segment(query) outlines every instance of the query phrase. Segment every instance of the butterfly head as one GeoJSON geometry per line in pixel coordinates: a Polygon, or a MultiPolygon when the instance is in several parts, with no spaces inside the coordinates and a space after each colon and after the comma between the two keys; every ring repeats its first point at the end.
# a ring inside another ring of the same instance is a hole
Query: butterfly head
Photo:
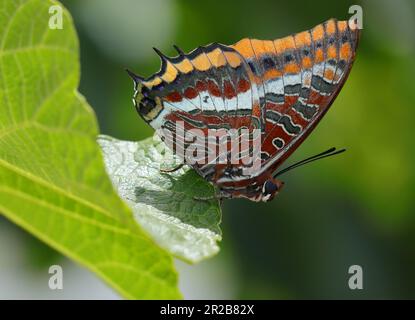
{"type": "Polygon", "coordinates": [[[280,180],[273,178],[272,178],[265,181],[262,188],[262,195],[261,199],[263,202],[267,202],[272,200],[280,191],[284,185],[284,182],[280,180]]]}
{"type": "Polygon", "coordinates": [[[146,86],[143,82],[145,79],[137,75],[127,69],[127,72],[134,81],[135,91],[133,101],[137,111],[142,118],[148,123],[158,116],[158,114],[162,111],[163,107],[161,99],[157,96],[155,96],[151,89],[146,86]]]}

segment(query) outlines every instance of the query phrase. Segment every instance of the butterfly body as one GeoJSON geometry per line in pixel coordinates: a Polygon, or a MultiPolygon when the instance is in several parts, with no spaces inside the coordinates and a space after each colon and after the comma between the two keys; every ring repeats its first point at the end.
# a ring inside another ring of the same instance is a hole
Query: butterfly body
{"type": "Polygon", "coordinates": [[[184,162],[191,165],[200,175],[217,187],[220,198],[247,198],[254,201],[270,201],[280,190],[284,184],[273,176],[277,169],[312,131],[327,111],[342,87],[350,71],[355,55],[359,34],[359,30],[346,22],[332,19],[310,30],[272,41],[244,39],[230,46],[215,43],[204,47],[200,47],[185,55],[180,49],[177,57],[169,58],[157,51],[161,57],[162,67],[160,71],[147,79],[131,74],[136,84],[134,100],[139,115],[156,130],[164,129],[172,134],[167,139],[176,154],[182,154],[184,162]],[[207,153],[198,158],[203,161],[190,161],[187,148],[200,137],[211,137],[213,131],[215,136],[210,144],[208,139],[204,146],[207,153]],[[260,141],[259,151],[248,144],[238,143],[233,145],[229,135],[246,138],[248,142],[260,141]],[[178,138],[177,123],[182,124],[184,131],[193,131],[192,139],[178,138]],[[256,161],[260,164],[255,170],[244,170],[256,161]],[[226,146],[225,151],[219,149],[226,146]],[[212,153],[217,156],[209,157],[212,153]]]}

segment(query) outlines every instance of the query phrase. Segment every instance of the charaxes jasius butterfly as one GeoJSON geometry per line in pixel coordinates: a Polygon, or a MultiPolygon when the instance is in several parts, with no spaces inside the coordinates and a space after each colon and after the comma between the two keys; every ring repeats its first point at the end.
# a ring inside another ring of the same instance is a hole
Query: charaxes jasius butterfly
{"type": "MultiPolygon", "coordinates": [[[[352,67],[359,37],[359,29],[352,23],[332,19],[309,30],[272,41],[265,41],[246,38],[230,46],[215,43],[198,48],[187,54],[174,45],[179,55],[170,59],[155,49],[161,58],[162,64],[161,70],[149,78],[143,78],[127,70],[135,83],[134,103],[140,116],[156,130],[164,129],[176,134],[174,124],[182,122],[186,130],[198,129],[206,136],[211,128],[260,130],[260,169],[250,174],[244,173],[241,162],[230,162],[228,155],[226,163],[202,162],[189,162],[185,156],[182,160],[193,167],[198,173],[217,188],[217,198],[247,198],[253,201],[270,201],[284,185],[276,176],[302,164],[337,153],[334,148],[277,172],[278,168],[307,137],[326,113],[341,89],[352,67]]],[[[252,147],[238,151],[239,160],[252,152],[252,147]]]]}

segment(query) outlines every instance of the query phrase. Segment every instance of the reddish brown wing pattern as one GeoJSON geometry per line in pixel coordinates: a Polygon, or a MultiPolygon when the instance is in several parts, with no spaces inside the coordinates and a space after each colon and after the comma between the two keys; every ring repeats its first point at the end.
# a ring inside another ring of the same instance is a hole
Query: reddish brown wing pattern
{"type": "MultiPolygon", "coordinates": [[[[158,73],[148,79],[138,79],[135,98],[136,105],[141,116],[155,129],[163,128],[173,132],[171,137],[175,141],[169,141],[168,145],[174,145],[176,154],[183,154],[190,144],[176,134],[176,123],[182,123],[186,132],[192,129],[199,129],[201,133],[197,136],[203,138],[208,136],[208,129],[224,129],[224,130],[245,128],[252,129],[261,127],[258,116],[260,112],[258,94],[255,86],[251,86],[252,72],[241,55],[232,48],[219,44],[212,44],[205,47],[200,47],[188,54],[184,54],[179,49],[179,56],[172,58],[166,57],[159,52],[162,62],[162,68],[158,73]]],[[[220,142],[215,145],[206,146],[205,158],[200,159],[200,163],[192,163],[192,167],[207,180],[211,181],[219,178],[226,165],[220,165],[207,159],[211,153],[217,153],[220,142]]],[[[227,150],[231,149],[230,141],[227,150]]]]}
{"type": "MultiPolygon", "coordinates": [[[[260,170],[248,176],[240,174],[240,166],[214,163],[192,165],[200,175],[219,187],[221,193],[233,197],[243,196],[252,199],[257,199],[264,182],[271,177],[276,168],[294,151],[314,128],[331,105],[345,81],[353,63],[359,35],[359,29],[349,26],[348,22],[332,19],[310,30],[272,41],[265,41],[253,39],[244,39],[231,46],[216,44],[200,47],[186,55],[179,49],[178,57],[168,58],[157,51],[161,57],[162,67],[159,72],[147,79],[135,76],[136,89],[134,101],[139,114],[155,129],[166,128],[175,134],[175,124],[179,121],[184,124],[185,130],[200,129],[202,136],[207,136],[207,129],[261,129],[262,153],[262,165],[260,170]]],[[[175,148],[180,148],[180,141],[174,141],[175,148]]],[[[185,149],[189,143],[183,143],[185,149]]]]}
{"type": "Polygon", "coordinates": [[[254,81],[263,83],[265,92],[262,105],[265,121],[262,149],[264,153],[262,169],[272,173],[301,143],[311,132],[327,111],[342,87],[353,64],[359,35],[359,30],[355,28],[350,29],[347,21],[338,21],[332,19],[310,30],[273,41],[264,41],[245,39],[237,43],[234,48],[259,69],[258,76],[254,81]]]}

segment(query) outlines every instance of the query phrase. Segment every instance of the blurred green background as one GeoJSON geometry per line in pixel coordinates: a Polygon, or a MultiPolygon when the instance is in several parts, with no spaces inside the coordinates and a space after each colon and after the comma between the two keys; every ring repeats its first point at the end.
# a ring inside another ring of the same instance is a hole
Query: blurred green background
{"type": "MultiPolygon", "coordinates": [[[[415,2],[408,0],[332,1],[326,0],[304,1],[259,0],[255,1],[126,0],[120,1],[100,0],[76,1],[63,1],[71,12],[80,38],[82,75],[80,89],[96,112],[102,132],[124,140],[139,140],[152,135],[152,130],[137,115],[131,101],[133,90],[131,81],[124,71],[125,66],[147,77],[159,69],[160,62],[152,49],[153,45],[171,56],[175,55],[172,45],[176,44],[187,51],[214,41],[231,44],[245,37],[264,39],[273,39],[308,29],[330,18],[347,19],[349,6],[357,3],[363,7],[363,30],[357,59],[345,87],[320,125],[287,162],[287,164],[334,146],[347,148],[347,152],[341,156],[321,161],[290,172],[283,177],[287,187],[272,203],[257,203],[235,200],[225,202],[222,222],[223,238],[219,255],[194,267],[177,261],[180,277],[180,285],[186,298],[246,298],[250,299],[315,298],[333,299],[338,298],[415,298],[415,168],[414,120],[415,116],[415,2]],[[348,286],[348,267],[355,264],[362,266],[364,274],[364,290],[350,290],[348,286]]],[[[0,280],[8,279],[0,289],[0,297],[67,298],[83,297],[112,298],[117,296],[92,276],[5,221],[1,219],[0,280]],[[47,290],[47,280],[33,280],[47,278],[46,266],[56,262],[67,265],[72,270],[65,284],[66,293],[52,293],[47,290]]]]}

